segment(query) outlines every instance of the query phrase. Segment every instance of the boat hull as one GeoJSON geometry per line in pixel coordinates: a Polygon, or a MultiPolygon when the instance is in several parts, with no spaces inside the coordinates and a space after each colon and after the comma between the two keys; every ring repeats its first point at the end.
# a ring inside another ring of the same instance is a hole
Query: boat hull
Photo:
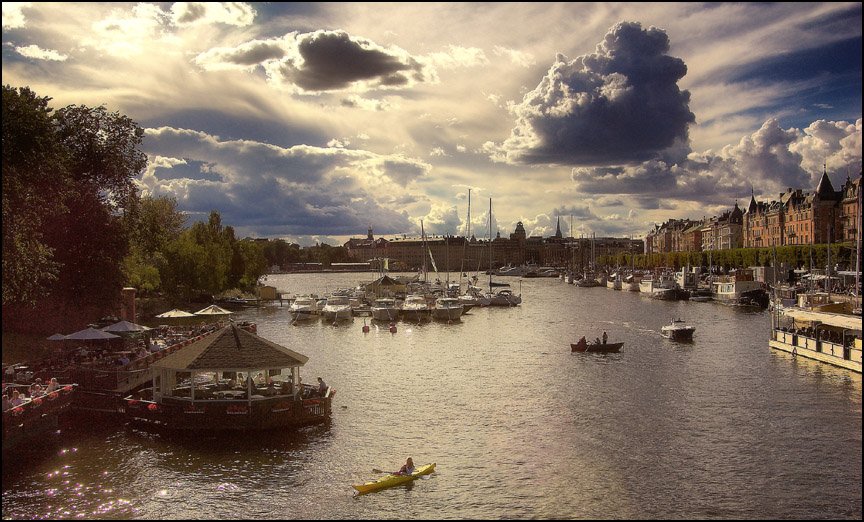
{"type": "Polygon", "coordinates": [[[623,346],[623,342],[619,343],[594,344],[578,343],[571,344],[571,351],[584,353],[585,352],[610,353],[619,352],[623,346]]]}
{"type": "Polygon", "coordinates": [[[335,310],[324,308],[323,313],[324,319],[328,321],[344,320],[351,319],[353,315],[350,307],[348,308],[335,310]]]}
{"type": "Polygon", "coordinates": [[[392,308],[372,308],[371,313],[374,320],[387,322],[390,321],[395,321],[398,317],[399,313],[398,309],[392,308]]]}
{"type": "Polygon", "coordinates": [[[404,320],[411,321],[420,321],[428,318],[430,314],[430,310],[427,308],[419,309],[406,309],[402,308],[401,315],[404,320]]]}
{"type": "Polygon", "coordinates": [[[671,340],[680,341],[692,340],[695,328],[665,328],[660,332],[663,336],[671,340]]]}
{"type": "Polygon", "coordinates": [[[463,312],[463,309],[460,305],[459,307],[437,308],[434,309],[433,312],[434,317],[439,320],[459,320],[463,312]]]}
{"type": "Polygon", "coordinates": [[[435,463],[421,466],[414,471],[411,475],[403,475],[391,474],[374,481],[371,481],[361,485],[351,486],[361,494],[369,493],[412,482],[418,477],[432,473],[435,467],[435,463]]]}
{"type": "Polygon", "coordinates": [[[768,345],[774,349],[787,352],[795,356],[800,356],[854,371],[858,373],[862,373],[862,359],[861,340],[857,340],[855,344],[845,347],[841,344],[823,341],[790,332],[774,329],[768,345]]]}

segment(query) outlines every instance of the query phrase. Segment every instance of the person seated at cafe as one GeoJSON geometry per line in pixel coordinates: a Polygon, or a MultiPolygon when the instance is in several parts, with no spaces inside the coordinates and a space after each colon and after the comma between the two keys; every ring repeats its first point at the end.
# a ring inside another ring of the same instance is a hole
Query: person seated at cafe
{"type": "Polygon", "coordinates": [[[263,393],[267,396],[274,396],[278,393],[274,382],[273,381],[268,379],[270,381],[267,386],[263,393]]]}
{"type": "Polygon", "coordinates": [[[37,379],[38,381],[29,387],[29,393],[31,398],[39,397],[42,393],[41,379],[37,379]]]}
{"type": "Polygon", "coordinates": [[[13,408],[19,406],[24,402],[24,398],[22,398],[19,391],[17,390],[13,390],[12,393],[11,397],[10,402],[13,408]]]}
{"type": "Polygon", "coordinates": [[[9,398],[6,394],[3,394],[2,399],[2,411],[5,411],[4,412],[13,407],[11,402],[9,398]]]}
{"type": "Polygon", "coordinates": [[[126,365],[130,363],[130,361],[126,354],[122,354],[120,358],[119,359],[119,365],[121,366],[126,365]]]}
{"type": "Polygon", "coordinates": [[[48,394],[58,391],[60,387],[58,382],[56,378],[51,378],[51,379],[45,390],[45,393],[48,394]]]}
{"type": "Polygon", "coordinates": [[[258,385],[263,385],[265,384],[265,380],[263,374],[264,373],[259,372],[258,373],[255,378],[255,384],[258,385]]]}

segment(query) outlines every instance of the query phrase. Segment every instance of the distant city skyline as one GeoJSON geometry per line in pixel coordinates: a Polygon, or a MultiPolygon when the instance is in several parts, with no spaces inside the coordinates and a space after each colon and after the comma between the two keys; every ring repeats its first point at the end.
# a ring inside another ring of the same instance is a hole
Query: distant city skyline
{"type": "Polygon", "coordinates": [[[751,197],[769,201],[788,188],[814,191],[825,165],[835,188],[860,171],[862,162],[862,7],[860,3],[506,3],[502,4],[348,3],[4,3],[3,8],[3,82],[14,87],[29,87],[56,109],[72,104],[99,106],[128,115],[146,130],[142,148],[151,163],[137,183],[144,194],[175,197],[190,221],[205,220],[212,209],[241,236],[280,238],[306,246],[317,242],[339,245],[372,227],[377,237],[419,236],[421,219],[427,234],[465,235],[469,188],[471,192],[471,230],[485,238],[490,197],[493,205],[493,234],[509,235],[521,221],[529,236],[554,236],[559,216],[564,236],[595,233],[600,237],[641,237],[665,220],[716,216],[751,197]]]}

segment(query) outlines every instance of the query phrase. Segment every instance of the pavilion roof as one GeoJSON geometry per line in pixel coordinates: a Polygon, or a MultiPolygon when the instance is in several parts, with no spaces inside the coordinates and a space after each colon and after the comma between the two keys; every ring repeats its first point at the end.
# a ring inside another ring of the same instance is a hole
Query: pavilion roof
{"type": "Polygon", "coordinates": [[[152,367],[179,370],[238,370],[293,367],[302,366],[308,361],[308,357],[231,324],[201,339],[154,363],[152,367]]]}

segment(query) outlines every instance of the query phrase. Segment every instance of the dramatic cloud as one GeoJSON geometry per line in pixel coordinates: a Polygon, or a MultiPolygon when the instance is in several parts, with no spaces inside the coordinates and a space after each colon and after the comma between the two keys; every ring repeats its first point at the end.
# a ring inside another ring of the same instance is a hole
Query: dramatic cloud
{"type": "Polygon", "coordinates": [[[423,81],[422,65],[407,54],[396,50],[387,50],[366,39],[354,38],[344,32],[318,31],[312,34],[304,35],[297,40],[297,51],[301,60],[294,58],[283,61],[278,69],[279,73],[287,80],[307,91],[322,91],[343,89],[355,82],[363,82],[382,87],[404,86],[413,80],[423,81]]]}
{"type": "Polygon", "coordinates": [[[749,198],[751,183],[759,199],[771,199],[789,186],[812,191],[825,164],[836,187],[861,169],[861,3],[723,3],[719,4],[527,3],[470,4],[392,3],[377,9],[363,3],[143,3],[3,3],[3,82],[52,98],[52,107],[80,104],[121,112],[149,130],[144,145],[152,166],[139,181],[144,191],[177,196],[180,209],[201,220],[215,209],[241,234],[323,240],[361,234],[371,225],[378,235],[418,233],[421,218],[431,233],[464,233],[468,188],[472,188],[472,233],[485,238],[488,199],[494,200],[494,231],[507,237],[521,219],[529,234],[553,234],[558,215],[579,232],[638,234],[669,218],[696,218],[730,208],[735,198],[749,198]]]}
{"type": "MultiPolygon", "coordinates": [[[[395,46],[383,47],[368,39],[349,35],[343,31],[328,31],[321,30],[311,33],[290,33],[281,38],[251,41],[232,47],[216,47],[198,55],[193,62],[207,70],[251,69],[259,65],[263,67],[271,85],[290,92],[309,93],[352,90],[357,91],[384,90],[409,88],[419,83],[438,82],[438,69],[483,66],[489,62],[481,49],[449,45],[446,52],[437,52],[422,56],[412,56],[406,51],[395,46]]],[[[343,104],[361,105],[355,101],[344,99],[343,104]]],[[[381,101],[379,107],[387,107],[381,101]]]]}
{"type": "Polygon", "coordinates": [[[367,39],[354,37],[343,31],[322,31],[304,34],[290,33],[279,39],[251,41],[232,48],[214,48],[196,57],[195,62],[208,70],[231,68],[246,68],[263,65],[271,84],[286,90],[297,90],[301,92],[316,92],[352,89],[363,90],[409,87],[415,83],[425,81],[429,74],[421,61],[396,47],[384,48],[367,39]]]}
{"type": "Polygon", "coordinates": [[[176,25],[204,24],[219,23],[236,26],[246,26],[252,23],[257,13],[249,4],[238,2],[175,2],[171,8],[172,19],[176,25]]]}
{"type": "Polygon", "coordinates": [[[651,160],[635,166],[573,169],[571,177],[580,191],[588,193],[625,194],[640,196],[642,208],[660,208],[657,198],[682,199],[712,203],[724,199],[728,201],[749,194],[751,189],[772,196],[789,188],[814,189],[825,164],[835,181],[845,179],[846,169],[855,174],[862,168],[862,124],[860,118],[856,123],[817,121],[802,131],[797,129],[783,130],[775,118],[767,121],[754,133],[741,139],[736,145],[729,145],[716,152],[693,153],[681,161],[663,160],[651,160]]]}
{"type": "Polygon", "coordinates": [[[680,90],[676,84],[686,73],[686,66],[682,60],[668,56],[669,42],[666,32],[652,27],[644,31],[639,23],[622,22],[614,26],[597,47],[596,52],[570,61],[560,54],[540,84],[523,98],[522,103],[512,108],[517,117],[517,125],[494,157],[511,163],[573,165],[623,164],[646,160],[678,142],[687,142],[688,125],[696,120],[688,108],[690,92],[680,90]]]}
{"type": "Polygon", "coordinates": [[[395,233],[413,229],[412,223],[388,194],[405,190],[408,184],[426,175],[430,167],[424,163],[398,155],[380,155],[365,151],[305,146],[285,148],[263,143],[240,140],[231,141],[196,131],[163,127],[146,130],[144,149],[152,158],[150,167],[140,182],[142,189],[150,193],[176,197],[181,207],[194,215],[205,215],[212,209],[219,209],[225,219],[243,233],[271,234],[273,222],[280,223],[279,233],[286,235],[302,234],[313,223],[324,234],[347,235],[374,222],[381,233],[395,233]]]}

